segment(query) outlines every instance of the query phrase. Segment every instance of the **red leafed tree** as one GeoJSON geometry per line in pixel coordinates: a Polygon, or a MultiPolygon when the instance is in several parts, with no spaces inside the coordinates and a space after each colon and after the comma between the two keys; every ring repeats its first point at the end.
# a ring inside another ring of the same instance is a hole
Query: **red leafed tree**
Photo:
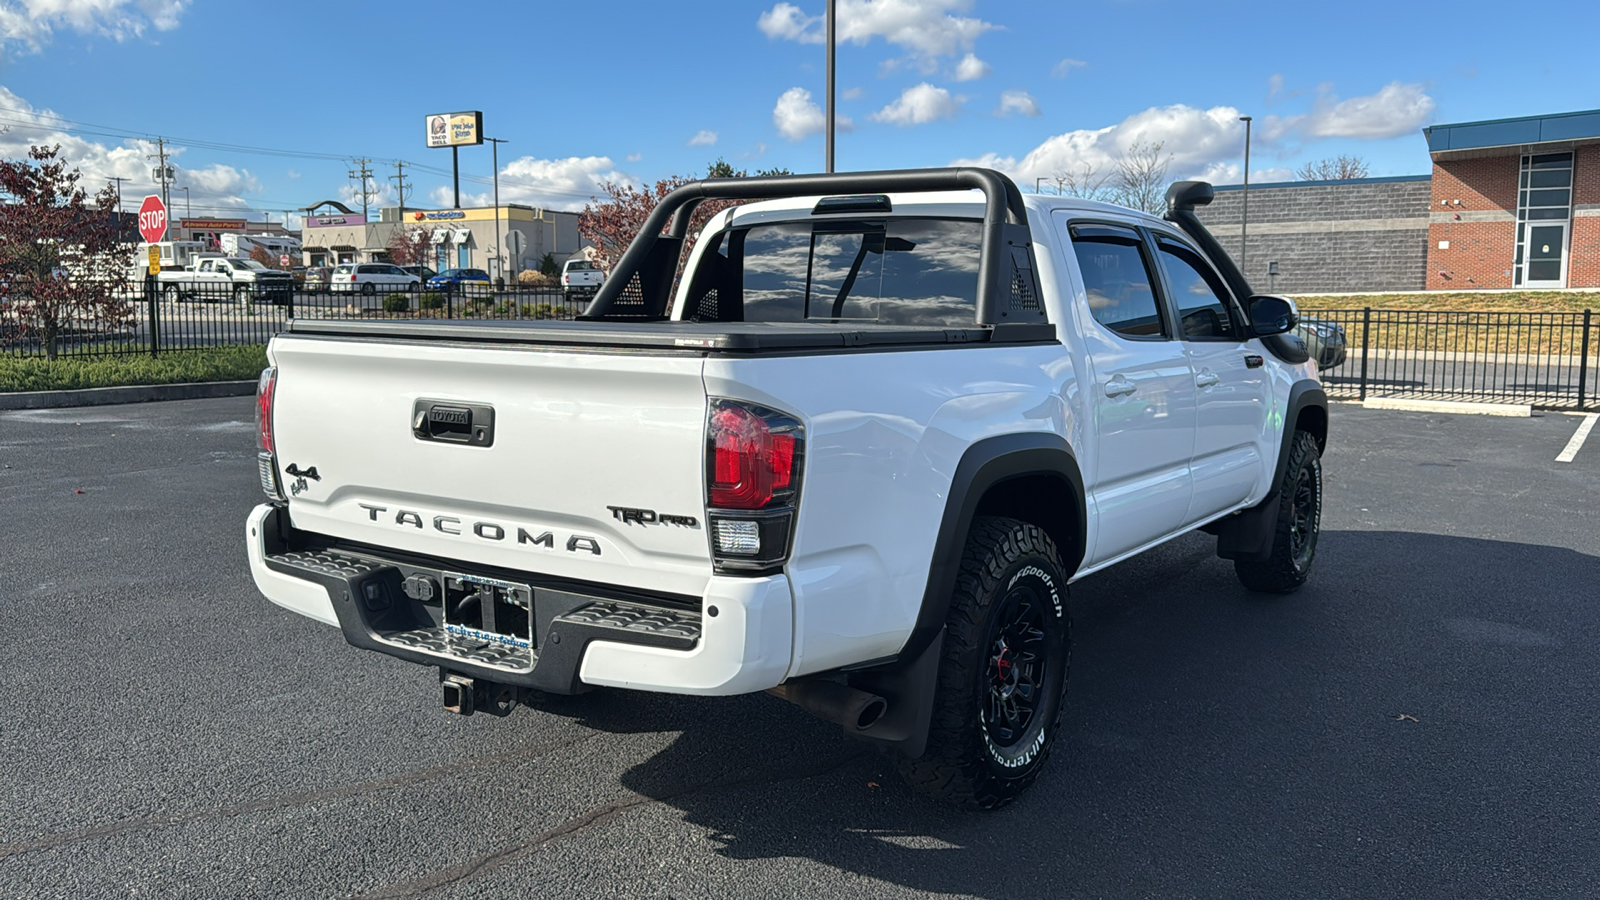
{"type": "Polygon", "coordinates": [[[398,266],[427,265],[433,252],[432,241],[434,228],[425,226],[395,228],[389,239],[388,246],[391,261],[398,266]]]}
{"type": "Polygon", "coordinates": [[[10,199],[0,206],[0,275],[6,292],[0,298],[0,338],[38,341],[49,360],[57,357],[59,338],[68,331],[124,327],[135,313],[125,293],[133,249],[118,231],[116,193],[109,185],[92,197],[79,185],[81,173],[58,159],[59,147],[33,146],[26,160],[0,160],[0,188],[10,199]]]}
{"type": "MultiPolygon", "coordinates": [[[[578,224],[580,236],[595,247],[595,262],[609,272],[639,232],[658,203],[673,190],[697,179],[691,176],[674,175],[641,189],[630,185],[607,182],[600,185],[606,199],[596,199],[587,205],[580,215],[578,224]]],[[[679,264],[680,272],[697,235],[716,214],[743,201],[705,201],[694,211],[679,264]]],[[[709,166],[707,177],[748,177],[748,172],[734,169],[721,158],[709,166]]],[[[782,168],[756,172],[758,176],[785,175],[790,173],[782,168]]]]}

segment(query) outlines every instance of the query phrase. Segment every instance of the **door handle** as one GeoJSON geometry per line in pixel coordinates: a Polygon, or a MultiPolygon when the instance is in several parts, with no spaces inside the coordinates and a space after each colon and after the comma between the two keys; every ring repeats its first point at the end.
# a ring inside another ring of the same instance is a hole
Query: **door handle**
{"type": "Polygon", "coordinates": [[[1198,387],[1207,388],[1217,385],[1220,381],[1220,376],[1214,373],[1207,372],[1196,375],[1195,382],[1198,387]]]}
{"type": "Polygon", "coordinates": [[[1114,398],[1134,394],[1137,389],[1136,384],[1119,377],[1105,383],[1103,390],[1106,396],[1114,398]]]}

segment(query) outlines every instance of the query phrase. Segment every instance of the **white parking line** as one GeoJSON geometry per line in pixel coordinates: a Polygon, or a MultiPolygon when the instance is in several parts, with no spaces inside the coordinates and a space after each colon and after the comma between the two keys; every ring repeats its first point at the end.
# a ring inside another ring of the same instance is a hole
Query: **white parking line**
{"type": "Polygon", "coordinates": [[[1600,414],[1588,414],[1584,419],[1561,453],[1556,458],[1556,462],[1571,463],[1580,449],[1600,418],[1600,414]]]}

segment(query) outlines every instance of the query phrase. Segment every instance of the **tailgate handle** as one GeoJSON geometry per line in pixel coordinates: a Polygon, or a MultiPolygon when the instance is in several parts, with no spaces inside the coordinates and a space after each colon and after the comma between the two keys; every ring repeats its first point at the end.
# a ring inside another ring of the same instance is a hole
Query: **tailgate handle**
{"type": "Polygon", "coordinates": [[[419,399],[414,405],[412,419],[413,435],[420,440],[483,447],[492,446],[494,438],[494,409],[488,405],[439,400],[419,399]]]}

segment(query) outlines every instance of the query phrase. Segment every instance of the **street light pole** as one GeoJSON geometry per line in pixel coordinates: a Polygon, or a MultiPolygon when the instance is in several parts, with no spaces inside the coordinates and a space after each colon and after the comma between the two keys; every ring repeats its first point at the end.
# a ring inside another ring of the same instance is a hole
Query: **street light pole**
{"type": "Polygon", "coordinates": [[[185,217],[191,217],[190,202],[190,191],[189,187],[185,186],[181,188],[185,195],[185,217]]]}
{"type": "Polygon", "coordinates": [[[835,57],[837,11],[836,0],[828,0],[825,14],[826,50],[826,118],[825,173],[835,172],[835,57]]]}
{"type": "Polygon", "coordinates": [[[1241,244],[1239,260],[1239,266],[1241,274],[1245,274],[1247,270],[1246,263],[1246,247],[1248,219],[1249,161],[1250,157],[1251,127],[1253,116],[1243,116],[1239,119],[1246,124],[1246,137],[1245,146],[1243,192],[1241,224],[1241,244]]]}
{"type": "Polygon", "coordinates": [[[503,241],[500,222],[500,205],[498,199],[498,145],[507,140],[486,137],[485,140],[492,144],[493,185],[493,191],[495,210],[496,277],[504,279],[503,241]]]}
{"type": "Polygon", "coordinates": [[[1042,193],[1042,183],[1044,179],[1045,181],[1046,176],[1041,176],[1036,178],[1036,193],[1042,193]]]}

